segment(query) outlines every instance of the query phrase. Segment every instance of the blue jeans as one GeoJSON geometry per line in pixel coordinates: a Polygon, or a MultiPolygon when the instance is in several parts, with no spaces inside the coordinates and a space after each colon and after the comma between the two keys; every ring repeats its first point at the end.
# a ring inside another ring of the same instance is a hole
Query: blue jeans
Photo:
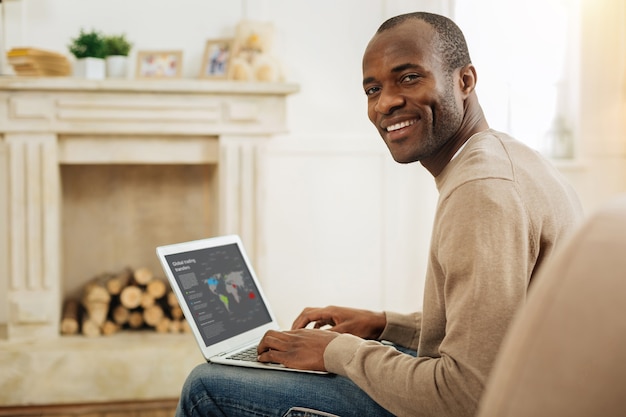
{"type": "Polygon", "coordinates": [[[188,377],[183,387],[180,400],[176,412],[176,417],[223,416],[290,417],[366,416],[372,417],[393,415],[381,407],[349,379],[338,375],[325,375],[247,368],[207,363],[203,363],[195,368],[188,377]]]}

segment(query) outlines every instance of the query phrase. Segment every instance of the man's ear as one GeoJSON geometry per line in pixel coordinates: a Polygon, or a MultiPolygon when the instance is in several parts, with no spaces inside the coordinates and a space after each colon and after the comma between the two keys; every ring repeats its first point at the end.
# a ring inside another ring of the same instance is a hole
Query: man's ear
{"type": "Polygon", "coordinates": [[[459,80],[462,94],[465,98],[474,91],[476,84],[477,80],[477,76],[475,67],[470,63],[461,68],[460,67],[459,80]]]}

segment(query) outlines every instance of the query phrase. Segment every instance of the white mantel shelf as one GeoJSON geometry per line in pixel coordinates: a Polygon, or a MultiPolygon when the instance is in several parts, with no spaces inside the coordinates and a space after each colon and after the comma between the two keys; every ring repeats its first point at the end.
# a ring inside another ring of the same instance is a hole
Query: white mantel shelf
{"type": "MultiPolygon", "coordinates": [[[[48,356],[51,372],[44,379],[50,381],[65,376],[65,371],[54,372],[54,362],[83,369],[89,361],[81,351],[97,351],[95,363],[121,357],[120,367],[131,373],[144,374],[146,365],[131,355],[125,361],[123,353],[129,346],[103,350],[96,340],[58,340],[63,290],[63,236],[74,238],[61,224],[63,200],[60,167],[99,165],[110,167],[125,165],[206,165],[216,167],[207,187],[211,196],[212,233],[236,233],[242,236],[252,260],[263,245],[263,231],[257,219],[262,216],[264,180],[261,171],[264,144],[275,135],[286,131],[286,98],[299,90],[298,85],[285,83],[247,83],[205,80],[87,80],[70,78],[0,77],[0,370],[0,406],[51,400],[46,387],[27,377],[25,386],[16,382],[20,374],[37,376],[42,364],[35,359],[42,343],[56,347],[48,356]],[[19,370],[12,365],[10,374],[4,371],[11,364],[25,364],[19,370]],[[72,363],[73,357],[86,359],[72,363]]],[[[117,342],[129,343],[135,353],[143,347],[155,357],[162,356],[167,367],[168,349],[175,361],[198,354],[189,334],[184,344],[179,336],[170,343],[160,343],[161,336],[146,337],[130,336],[106,339],[107,346],[117,342]]],[[[99,392],[97,399],[86,392],[55,396],[69,402],[90,398],[104,401],[121,399],[118,392],[99,392]]],[[[178,375],[177,383],[162,390],[141,389],[140,398],[177,397],[182,375],[178,375]]],[[[153,242],[142,244],[153,254],[153,242]]],[[[88,263],[79,257],[70,263],[88,263]]],[[[84,386],[95,386],[95,381],[87,381],[84,386]]],[[[155,381],[155,387],[168,381],[155,381]]]]}
{"type": "Polygon", "coordinates": [[[67,77],[24,77],[0,76],[0,90],[7,91],[93,91],[99,90],[113,92],[151,92],[197,94],[233,94],[256,95],[288,95],[299,91],[299,85],[291,83],[267,83],[213,80],[190,79],[154,80],[116,79],[92,80],[67,77]]]}
{"type": "Polygon", "coordinates": [[[184,79],[180,80],[91,80],[60,77],[50,78],[0,77],[0,129],[5,132],[44,132],[85,134],[106,132],[117,134],[191,135],[248,134],[255,135],[280,133],[285,131],[285,96],[298,92],[298,86],[294,84],[272,83],[244,83],[240,82],[184,79]]]}

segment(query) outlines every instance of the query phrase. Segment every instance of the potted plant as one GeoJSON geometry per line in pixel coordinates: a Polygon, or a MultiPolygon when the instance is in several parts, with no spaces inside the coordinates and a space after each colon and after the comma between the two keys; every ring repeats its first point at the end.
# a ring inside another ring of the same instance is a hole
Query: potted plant
{"type": "Polygon", "coordinates": [[[68,46],[70,53],[72,53],[76,59],[74,67],[74,75],[78,77],[92,79],[103,79],[105,75],[105,55],[104,38],[102,34],[94,30],[87,32],[81,28],[79,35],[75,38],[71,39],[71,43],[68,46]]]}
{"type": "Polygon", "coordinates": [[[106,58],[106,71],[107,77],[114,78],[124,78],[127,73],[127,67],[128,55],[133,44],[127,40],[125,34],[119,35],[104,36],[104,46],[106,58]]]}

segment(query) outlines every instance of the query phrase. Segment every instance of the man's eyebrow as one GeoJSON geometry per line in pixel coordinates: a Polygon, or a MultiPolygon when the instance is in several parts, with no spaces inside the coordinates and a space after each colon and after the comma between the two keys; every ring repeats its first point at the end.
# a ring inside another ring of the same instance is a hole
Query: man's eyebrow
{"type": "Polygon", "coordinates": [[[363,85],[365,86],[367,84],[371,83],[375,81],[375,78],[373,77],[368,77],[364,79],[363,80],[363,85]]]}
{"type": "MultiPolygon", "coordinates": [[[[405,63],[392,68],[391,72],[393,73],[397,73],[402,72],[409,69],[414,69],[423,70],[421,66],[417,64],[407,63],[405,63]]],[[[363,79],[363,85],[369,84],[370,83],[375,82],[376,79],[373,77],[368,77],[363,79]]]]}
{"type": "Polygon", "coordinates": [[[405,63],[397,66],[392,69],[392,73],[396,73],[404,71],[408,69],[422,69],[421,65],[409,63],[405,63]]]}

